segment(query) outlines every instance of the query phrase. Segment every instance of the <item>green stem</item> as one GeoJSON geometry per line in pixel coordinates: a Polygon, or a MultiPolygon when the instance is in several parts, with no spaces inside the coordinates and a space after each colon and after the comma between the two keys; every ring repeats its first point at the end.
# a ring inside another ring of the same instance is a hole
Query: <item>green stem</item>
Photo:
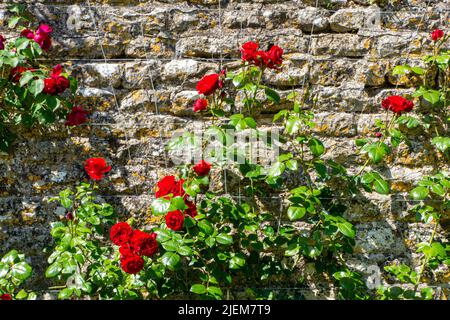
{"type": "MultiPolygon", "coordinates": [[[[417,276],[417,282],[414,287],[414,291],[416,291],[420,283],[420,281],[422,277],[426,266],[428,262],[428,258],[425,258],[420,268],[419,274],[417,276]]],[[[429,241],[429,245],[431,245],[432,244],[437,231],[437,228],[439,224],[439,220],[436,219],[435,222],[431,237],[430,237],[429,241]]]]}

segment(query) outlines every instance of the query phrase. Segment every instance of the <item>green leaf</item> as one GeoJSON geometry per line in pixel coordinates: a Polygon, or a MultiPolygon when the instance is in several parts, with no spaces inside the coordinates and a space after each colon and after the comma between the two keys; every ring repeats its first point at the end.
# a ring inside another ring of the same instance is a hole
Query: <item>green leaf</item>
{"type": "Polygon", "coordinates": [[[421,186],[419,186],[415,188],[410,192],[410,197],[415,200],[421,200],[425,199],[428,195],[429,194],[429,190],[425,187],[421,186]]]}
{"type": "Polygon", "coordinates": [[[217,240],[213,237],[211,236],[205,239],[206,246],[207,244],[209,247],[213,247],[216,241],[217,240]]]}
{"type": "Polygon", "coordinates": [[[1,260],[1,262],[7,264],[11,264],[15,262],[19,259],[19,254],[17,250],[14,249],[5,254],[1,260]]]}
{"type": "Polygon", "coordinates": [[[355,144],[357,145],[355,146],[361,147],[365,145],[369,142],[371,141],[368,139],[363,139],[359,138],[361,139],[356,139],[355,144]]]}
{"type": "Polygon", "coordinates": [[[432,144],[436,146],[436,148],[442,152],[444,152],[448,149],[450,148],[450,137],[437,136],[439,137],[434,137],[431,142],[432,142],[432,144]]]}
{"type": "Polygon", "coordinates": [[[21,17],[19,16],[15,16],[11,17],[8,21],[8,28],[15,28],[17,24],[18,24],[21,19],[21,17]]]}
{"type": "Polygon", "coordinates": [[[15,278],[23,281],[30,277],[32,272],[32,269],[30,265],[29,265],[25,262],[21,262],[14,265],[13,266],[11,270],[12,270],[12,274],[15,278]]]}
{"type": "Polygon", "coordinates": [[[411,68],[407,65],[397,65],[399,66],[395,66],[392,72],[392,75],[403,75],[407,73],[410,69],[411,68]]]}
{"type": "Polygon", "coordinates": [[[373,186],[376,192],[380,193],[381,194],[389,194],[389,190],[390,191],[388,183],[384,180],[382,178],[379,174],[377,174],[374,179],[373,186]]]}
{"type": "Polygon", "coordinates": [[[370,184],[374,181],[375,177],[373,173],[374,172],[368,172],[364,174],[361,178],[361,182],[365,184],[370,184]]]}
{"type": "Polygon", "coordinates": [[[78,88],[78,83],[76,79],[72,77],[69,77],[70,89],[72,94],[75,95],[76,92],[78,88]]]}
{"type": "Polygon", "coordinates": [[[178,250],[179,246],[179,244],[172,240],[168,240],[170,241],[163,242],[162,245],[165,250],[168,251],[176,252],[178,250]]]}
{"type": "Polygon", "coordinates": [[[322,142],[319,140],[315,138],[311,138],[308,142],[308,146],[314,156],[317,157],[321,155],[325,152],[325,148],[322,142]]]}
{"type": "Polygon", "coordinates": [[[440,196],[444,196],[446,192],[443,186],[437,183],[435,184],[433,184],[430,189],[431,189],[432,192],[440,196]]]}
{"type": "Polygon", "coordinates": [[[176,251],[181,255],[184,256],[188,256],[192,255],[192,249],[188,246],[179,246],[176,251]]]}
{"type": "Polygon", "coordinates": [[[172,238],[171,235],[170,231],[161,229],[160,229],[156,231],[157,235],[157,241],[161,243],[167,241],[172,238]]]}
{"type": "Polygon", "coordinates": [[[23,289],[21,290],[16,294],[15,299],[20,300],[26,299],[28,295],[26,291],[23,289]]]}
{"type": "Polygon", "coordinates": [[[72,288],[66,288],[62,290],[61,290],[58,295],[58,299],[65,300],[63,299],[68,299],[72,296],[74,289],[72,288]]]}
{"type": "Polygon", "coordinates": [[[341,222],[337,224],[338,230],[344,235],[348,237],[353,239],[355,236],[356,232],[354,227],[351,223],[347,222],[341,222]]]}
{"type": "Polygon", "coordinates": [[[223,294],[221,289],[218,287],[214,286],[210,286],[207,288],[207,292],[212,295],[219,299],[222,298],[223,294]]]}
{"type": "Polygon", "coordinates": [[[239,88],[243,85],[244,81],[245,78],[243,73],[240,73],[233,77],[233,78],[232,82],[235,87],[239,88]]]}
{"type": "Polygon", "coordinates": [[[280,162],[276,162],[276,163],[272,165],[272,166],[268,172],[268,175],[274,177],[280,176],[285,170],[285,164],[280,162]]]}
{"type": "Polygon", "coordinates": [[[206,234],[209,235],[213,233],[214,229],[212,225],[208,220],[204,219],[203,219],[199,221],[198,224],[199,229],[206,234]]]}
{"type": "Polygon", "coordinates": [[[197,294],[202,294],[206,293],[206,287],[202,284],[195,284],[191,286],[190,291],[197,294]]]}
{"type": "Polygon", "coordinates": [[[248,127],[255,129],[257,125],[255,120],[251,117],[247,117],[244,119],[248,127]]]}
{"type": "Polygon", "coordinates": [[[22,75],[19,82],[20,86],[22,87],[28,83],[34,76],[32,72],[31,71],[27,71],[22,74],[22,75]]]}
{"type": "Polygon", "coordinates": [[[185,210],[187,207],[187,205],[186,205],[183,197],[179,197],[179,196],[171,199],[170,203],[171,203],[169,210],[170,211],[181,210],[185,210]]]}
{"type": "Polygon", "coordinates": [[[423,75],[425,72],[426,71],[422,68],[418,67],[411,67],[411,71],[412,71],[417,74],[419,75],[423,75]]]}
{"type": "Polygon", "coordinates": [[[306,209],[303,207],[294,206],[290,206],[287,211],[287,214],[290,220],[293,221],[301,219],[306,213],[306,209]]]}
{"type": "Polygon", "coordinates": [[[433,104],[436,104],[440,99],[440,92],[436,90],[429,90],[423,93],[423,98],[427,101],[433,104]]]}
{"type": "Polygon", "coordinates": [[[168,267],[172,271],[176,269],[176,268],[180,262],[181,258],[180,257],[177,253],[171,252],[166,252],[161,258],[161,260],[164,266],[168,267]]]}
{"type": "Polygon", "coordinates": [[[294,116],[290,116],[286,123],[286,130],[288,134],[292,135],[296,133],[297,133],[301,126],[301,122],[299,118],[294,116]]]}
{"type": "Polygon", "coordinates": [[[44,82],[42,79],[38,79],[30,82],[29,87],[30,92],[35,96],[36,96],[43,91],[44,87],[44,82]]]}
{"type": "Polygon", "coordinates": [[[219,233],[221,234],[217,235],[216,240],[219,243],[225,245],[229,245],[233,243],[233,239],[232,236],[228,235],[229,234],[219,233]]]}
{"type": "Polygon", "coordinates": [[[390,152],[390,148],[384,143],[372,143],[374,144],[365,145],[362,149],[362,150],[367,152],[369,157],[372,161],[373,163],[377,163],[381,161],[384,157],[384,156],[390,152]]]}
{"type": "Polygon", "coordinates": [[[407,128],[412,129],[410,128],[415,128],[420,125],[420,120],[415,117],[411,116],[402,115],[395,121],[402,124],[406,124],[407,128]]]}
{"type": "Polygon", "coordinates": [[[47,278],[51,278],[57,276],[60,272],[62,269],[61,265],[57,262],[56,262],[52,264],[46,269],[45,275],[47,278]]]}
{"type": "Polygon", "coordinates": [[[235,256],[231,258],[229,262],[229,268],[232,269],[238,269],[244,266],[245,264],[245,260],[243,258],[236,256],[235,256]]]}
{"type": "Polygon", "coordinates": [[[278,104],[281,100],[279,94],[275,91],[269,88],[266,88],[265,90],[265,94],[268,99],[273,102],[278,104]]]}
{"type": "Polygon", "coordinates": [[[289,160],[285,163],[286,167],[292,171],[297,171],[298,169],[298,164],[297,160],[293,159],[289,160]]]}

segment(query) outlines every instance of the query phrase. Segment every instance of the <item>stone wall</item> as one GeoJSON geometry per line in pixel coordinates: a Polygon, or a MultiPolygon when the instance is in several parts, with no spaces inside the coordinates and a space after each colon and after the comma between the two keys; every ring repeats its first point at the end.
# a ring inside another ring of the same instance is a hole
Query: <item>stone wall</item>
{"type": "MultiPolygon", "coordinates": [[[[285,49],[286,60],[281,73],[268,76],[263,80],[275,86],[283,93],[291,89],[289,77],[293,77],[297,91],[310,87],[311,96],[307,103],[314,106],[318,124],[316,134],[322,136],[328,150],[327,157],[333,158],[355,172],[363,161],[355,154],[354,139],[367,134],[375,119],[380,117],[380,101],[388,95],[410,93],[413,83],[403,77],[394,77],[389,73],[395,65],[405,63],[420,64],[420,56],[431,50],[429,32],[437,27],[448,28],[450,8],[449,1],[423,0],[374,1],[366,0],[255,0],[194,0],[128,1],[113,0],[82,2],[55,0],[51,1],[30,1],[29,9],[38,21],[45,21],[54,27],[54,45],[49,55],[49,64],[61,63],[80,81],[80,102],[93,111],[90,124],[69,130],[59,125],[46,132],[22,132],[12,154],[0,156],[0,255],[12,248],[21,249],[29,256],[38,276],[44,272],[46,255],[41,250],[51,242],[48,223],[59,219],[60,210],[46,200],[64,188],[86,178],[81,163],[90,156],[104,156],[114,167],[108,178],[100,183],[104,198],[115,204],[119,213],[125,216],[134,215],[143,221],[148,216],[153,186],[159,177],[174,168],[164,153],[164,145],[173,131],[192,127],[206,120],[192,112],[192,102],[196,97],[195,84],[205,72],[216,70],[221,65],[231,70],[238,65],[239,47],[245,41],[258,39],[263,44],[276,43],[285,49]]],[[[358,229],[355,254],[348,257],[354,266],[364,272],[369,265],[383,266],[387,262],[396,259],[407,263],[416,262],[415,244],[430,236],[430,228],[416,223],[407,209],[414,204],[406,200],[412,184],[433,169],[433,165],[443,161],[430,152],[425,137],[418,136],[412,146],[412,153],[401,149],[390,161],[389,167],[380,167],[397,193],[389,196],[367,194],[362,199],[346,200],[350,206],[347,216],[358,229]]],[[[4,2],[0,7],[1,33],[6,34],[7,15],[4,2]]],[[[449,222],[447,215],[439,232],[441,239],[448,238],[449,222]]],[[[442,270],[434,280],[437,284],[448,282],[448,271],[442,270]]],[[[268,122],[276,110],[270,108],[258,117],[268,122]]],[[[45,290],[47,285],[37,276],[36,289],[45,290]]],[[[227,181],[230,187],[237,185],[235,181],[227,181]]],[[[235,194],[239,191],[229,187],[235,194]]]]}

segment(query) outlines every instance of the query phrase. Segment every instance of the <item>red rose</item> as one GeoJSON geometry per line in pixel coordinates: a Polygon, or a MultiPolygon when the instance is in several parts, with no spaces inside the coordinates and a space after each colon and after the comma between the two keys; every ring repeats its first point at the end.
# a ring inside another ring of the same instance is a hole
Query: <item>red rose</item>
{"type": "Polygon", "coordinates": [[[200,161],[194,166],[193,167],[194,172],[199,176],[205,176],[209,174],[211,168],[211,164],[203,160],[200,161]]]}
{"type": "Polygon", "coordinates": [[[49,50],[51,46],[51,38],[50,33],[53,31],[51,27],[45,24],[41,24],[36,30],[35,32],[31,31],[32,30],[26,29],[22,30],[21,35],[22,36],[33,40],[45,51],[49,50]]]}
{"type": "Polygon", "coordinates": [[[67,126],[76,126],[84,123],[88,120],[86,116],[90,113],[89,112],[85,110],[80,106],[74,106],[71,111],[67,116],[65,124],[67,126]]]}
{"type": "Polygon", "coordinates": [[[256,50],[257,51],[259,47],[260,46],[256,43],[251,41],[247,41],[249,42],[244,43],[241,48],[242,59],[243,61],[254,62],[256,50]]]}
{"type": "Polygon", "coordinates": [[[168,212],[165,218],[166,223],[167,227],[175,231],[181,230],[183,226],[184,221],[184,217],[183,213],[179,210],[174,211],[168,212]]]}
{"type": "Polygon", "coordinates": [[[143,269],[144,265],[144,260],[139,256],[135,254],[130,254],[132,255],[125,255],[120,258],[121,268],[127,273],[132,274],[136,274],[140,272],[143,269]]]}
{"type": "Polygon", "coordinates": [[[444,33],[441,29],[437,29],[435,30],[431,33],[431,37],[434,42],[435,42],[440,39],[444,37],[444,33]]]}
{"type": "Polygon", "coordinates": [[[132,251],[130,244],[126,243],[127,244],[123,244],[119,249],[119,252],[121,256],[119,257],[122,259],[124,259],[128,257],[131,257],[137,254],[132,251]]]}
{"type": "Polygon", "coordinates": [[[69,80],[67,78],[60,76],[55,79],[56,81],[56,88],[58,93],[62,93],[63,92],[68,88],[69,88],[70,84],[69,80]]]}
{"type": "Polygon", "coordinates": [[[127,244],[129,241],[133,231],[131,227],[128,223],[124,222],[120,222],[118,223],[117,223],[113,226],[112,227],[110,231],[110,238],[112,242],[116,245],[121,246],[127,244]]]}
{"type": "Polygon", "coordinates": [[[28,29],[25,29],[21,31],[20,35],[29,39],[34,39],[34,32],[28,29]]]}
{"type": "Polygon", "coordinates": [[[276,69],[278,68],[276,67],[281,65],[283,61],[282,59],[283,49],[278,46],[274,45],[267,51],[267,56],[269,60],[267,63],[267,67],[274,69],[276,69]]]}
{"type": "Polygon", "coordinates": [[[41,24],[36,31],[37,34],[50,34],[53,30],[49,25],[45,24],[41,24]]]}
{"type": "Polygon", "coordinates": [[[183,188],[184,181],[185,180],[181,179],[177,181],[175,177],[176,176],[166,176],[157,183],[157,187],[156,198],[158,198],[172,194],[174,197],[179,196],[184,196],[185,192],[183,188]]]}
{"type": "Polygon", "coordinates": [[[0,50],[3,50],[4,48],[4,42],[6,41],[6,37],[5,39],[1,34],[0,37],[0,50]]]}
{"type": "Polygon", "coordinates": [[[44,79],[44,86],[43,93],[50,95],[55,95],[57,92],[57,84],[55,79],[53,78],[48,78],[44,79]]]}
{"type": "Polygon", "coordinates": [[[220,87],[220,83],[219,76],[218,74],[211,74],[203,77],[197,84],[196,88],[199,94],[203,94],[203,95],[207,96],[213,93],[220,87]]]}
{"type": "Polygon", "coordinates": [[[111,170],[111,166],[107,166],[105,159],[101,158],[90,158],[86,160],[84,167],[88,175],[94,180],[99,180],[103,178],[103,174],[108,172],[111,170]]]}
{"type": "Polygon", "coordinates": [[[0,296],[0,300],[12,300],[12,296],[10,294],[6,293],[5,293],[1,295],[0,296]]]}
{"type": "Polygon", "coordinates": [[[382,101],[382,107],[385,109],[390,110],[395,113],[397,114],[401,114],[404,112],[408,112],[412,110],[413,108],[413,102],[406,99],[401,96],[394,95],[387,98],[382,101]]]}
{"type": "Polygon", "coordinates": [[[205,99],[197,99],[194,103],[193,111],[196,112],[202,111],[207,109],[208,103],[209,102],[205,99]]]}
{"type": "Polygon", "coordinates": [[[31,70],[28,68],[26,68],[22,66],[17,66],[13,68],[12,68],[10,72],[11,81],[15,83],[17,83],[19,82],[22,75],[22,74],[28,70],[31,70]]]}
{"type": "Polygon", "coordinates": [[[53,69],[50,74],[49,78],[44,79],[44,88],[43,92],[46,94],[53,95],[57,94],[62,93],[68,88],[70,87],[70,83],[68,79],[62,76],[61,77],[62,70],[62,66],[58,63],[53,69]]]}
{"type": "Polygon", "coordinates": [[[197,208],[194,202],[187,200],[186,199],[185,203],[188,207],[185,211],[185,213],[193,218],[198,215],[197,208]]]}
{"type": "Polygon", "coordinates": [[[277,69],[282,63],[282,59],[283,49],[278,46],[274,45],[270,47],[269,51],[258,50],[259,46],[256,42],[249,41],[244,44],[241,48],[242,58],[243,61],[247,61],[257,66],[264,66],[273,69],[277,69]]]}
{"type": "Polygon", "coordinates": [[[257,51],[255,54],[254,63],[256,66],[267,65],[269,61],[269,57],[266,51],[257,51]]]}
{"type": "Polygon", "coordinates": [[[158,244],[156,240],[157,234],[152,232],[151,234],[138,230],[134,230],[131,236],[130,241],[130,246],[132,251],[136,254],[149,257],[153,255],[157,252],[158,248],[158,244]]]}

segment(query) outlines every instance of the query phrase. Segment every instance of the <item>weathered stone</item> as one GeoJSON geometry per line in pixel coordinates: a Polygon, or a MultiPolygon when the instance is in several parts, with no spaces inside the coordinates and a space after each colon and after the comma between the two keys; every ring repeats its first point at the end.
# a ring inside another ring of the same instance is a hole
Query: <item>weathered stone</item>
{"type": "Polygon", "coordinates": [[[351,32],[356,31],[363,28],[368,29],[376,29],[380,28],[380,17],[381,19],[380,10],[378,7],[372,7],[368,8],[343,9],[339,10],[329,18],[331,30],[338,32],[351,32]]]}
{"type": "Polygon", "coordinates": [[[371,39],[367,37],[362,37],[358,35],[348,34],[326,34],[328,35],[313,36],[311,45],[312,53],[316,55],[332,55],[340,57],[361,57],[368,53],[372,43],[371,39]]]}
{"type": "Polygon", "coordinates": [[[325,31],[329,25],[329,21],[328,17],[329,15],[328,11],[320,8],[311,7],[307,7],[307,8],[299,10],[297,16],[297,21],[299,25],[300,29],[306,33],[317,32],[325,31]]]}

